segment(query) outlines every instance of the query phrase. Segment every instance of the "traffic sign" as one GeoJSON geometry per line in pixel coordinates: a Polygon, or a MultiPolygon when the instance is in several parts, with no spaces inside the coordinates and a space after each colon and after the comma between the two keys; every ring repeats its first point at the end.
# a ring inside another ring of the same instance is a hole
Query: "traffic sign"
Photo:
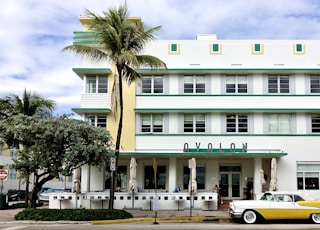
{"type": "Polygon", "coordinates": [[[116,169],[116,158],[115,157],[111,157],[110,160],[110,169],[111,171],[115,171],[116,169]]]}
{"type": "Polygon", "coordinates": [[[0,169],[0,181],[4,181],[8,179],[8,170],[2,169],[0,169]]]}

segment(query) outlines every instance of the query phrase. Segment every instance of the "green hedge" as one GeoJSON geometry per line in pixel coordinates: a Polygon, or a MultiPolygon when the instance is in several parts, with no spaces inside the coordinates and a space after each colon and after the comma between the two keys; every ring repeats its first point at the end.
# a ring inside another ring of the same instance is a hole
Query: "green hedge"
{"type": "Polygon", "coordinates": [[[41,209],[43,208],[37,209],[31,209],[27,208],[15,215],[15,220],[23,220],[46,221],[59,221],[63,220],[68,221],[83,221],[104,220],[125,219],[133,217],[132,214],[127,212],[123,210],[119,210],[113,209],[114,210],[104,209],[41,209]]]}

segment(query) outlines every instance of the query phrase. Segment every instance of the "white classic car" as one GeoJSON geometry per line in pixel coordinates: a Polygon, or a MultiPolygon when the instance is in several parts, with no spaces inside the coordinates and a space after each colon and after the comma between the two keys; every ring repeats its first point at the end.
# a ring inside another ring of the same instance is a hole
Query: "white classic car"
{"type": "Polygon", "coordinates": [[[251,224],[258,222],[260,220],[267,220],[302,219],[310,219],[313,223],[320,224],[320,200],[316,200],[309,198],[306,194],[298,192],[289,192],[272,191],[268,192],[265,192],[259,200],[235,200],[229,203],[229,214],[232,218],[241,219],[244,223],[251,224]]]}

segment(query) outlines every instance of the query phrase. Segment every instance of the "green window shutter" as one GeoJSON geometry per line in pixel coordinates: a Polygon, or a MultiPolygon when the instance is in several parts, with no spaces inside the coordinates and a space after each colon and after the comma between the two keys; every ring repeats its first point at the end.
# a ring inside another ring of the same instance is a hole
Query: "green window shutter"
{"type": "Polygon", "coordinates": [[[171,44],[171,51],[173,52],[177,52],[178,48],[177,44],[171,44]]]}
{"type": "Polygon", "coordinates": [[[296,52],[302,52],[303,50],[302,44],[296,44],[296,52]]]}
{"type": "Polygon", "coordinates": [[[219,44],[212,44],[212,51],[215,52],[219,52],[219,44]]]}
{"type": "Polygon", "coordinates": [[[261,44],[254,44],[254,51],[256,52],[260,52],[261,50],[261,44]]]}

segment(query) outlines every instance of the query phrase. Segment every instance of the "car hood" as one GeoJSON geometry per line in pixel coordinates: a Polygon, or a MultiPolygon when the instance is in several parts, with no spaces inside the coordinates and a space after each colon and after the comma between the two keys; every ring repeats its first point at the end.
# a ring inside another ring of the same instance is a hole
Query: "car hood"
{"type": "Polygon", "coordinates": [[[231,202],[230,203],[230,207],[234,206],[235,207],[239,208],[243,207],[248,208],[248,207],[253,208],[263,206],[265,206],[265,204],[270,202],[271,201],[259,200],[235,200],[231,202]]]}

